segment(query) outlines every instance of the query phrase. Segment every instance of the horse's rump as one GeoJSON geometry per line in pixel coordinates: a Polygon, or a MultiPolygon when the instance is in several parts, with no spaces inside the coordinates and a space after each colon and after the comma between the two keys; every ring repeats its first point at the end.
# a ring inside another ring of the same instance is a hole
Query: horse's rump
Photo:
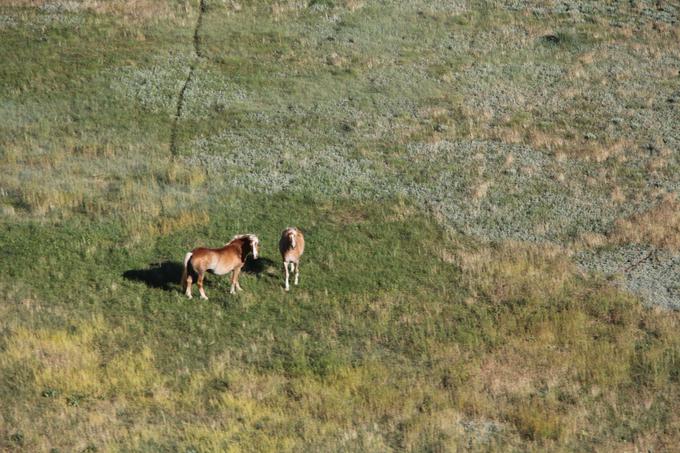
{"type": "Polygon", "coordinates": [[[183,290],[186,289],[188,275],[192,275],[195,273],[193,267],[191,263],[191,259],[193,255],[193,252],[188,252],[185,256],[181,282],[183,290]]]}

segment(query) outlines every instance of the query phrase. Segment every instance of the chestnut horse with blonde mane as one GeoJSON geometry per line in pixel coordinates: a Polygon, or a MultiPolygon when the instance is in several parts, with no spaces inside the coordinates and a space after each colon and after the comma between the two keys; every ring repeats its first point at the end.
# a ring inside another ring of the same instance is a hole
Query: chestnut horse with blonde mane
{"type": "Polygon", "coordinates": [[[234,294],[237,290],[241,290],[238,280],[241,269],[245,263],[247,256],[252,253],[254,259],[258,259],[259,249],[259,239],[254,234],[244,234],[236,236],[222,248],[213,249],[200,247],[193,250],[185,255],[182,279],[182,288],[188,298],[192,299],[192,284],[194,271],[198,276],[197,282],[201,299],[208,299],[203,288],[204,274],[209,271],[217,275],[222,275],[232,272],[230,293],[234,294]]]}
{"type": "Polygon", "coordinates": [[[304,237],[301,231],[295,227],[288,227],[282,232],[279,244],[279,249],[283,260],[285,276],[285,290],[289,291],[289,264],[291,269],[290,272],[295,272],[294,284],[298,286],[299,278],[299,265],[300,259],[304,251],[305,243],[304,237]]]}

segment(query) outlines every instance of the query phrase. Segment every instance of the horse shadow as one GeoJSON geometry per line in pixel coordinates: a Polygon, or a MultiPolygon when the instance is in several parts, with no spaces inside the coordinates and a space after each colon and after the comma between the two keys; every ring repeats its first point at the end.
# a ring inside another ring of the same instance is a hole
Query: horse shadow
{"type": "Polygon", "coordinates": [[[276,263],[272,260],[268,258],[261,256],[256,260],[249,256],[246,261],[242,269],[242,271],[250,275],[254,275],[258,278],[272,276],[275,272],[276,263]]]}
{"type": "MultiPolygon", "coordinates": [[[[152,288],[167,291],[176,291],[180,288],[183,269],[183,264],[175,261],[166,261],[158,263],[150,263],[149,267],[145,269],[133,269],[123,272],[122,277],[128,280],[141,282],[152,288]]],[[[273,275],[276,264],[274,261],[268,258],[261,257],[256,260],[248,257],[241,271],[246,273],[258,277],[273,275]]],[[[205,284],[210,284],[207,280],[205,284]]]]}
{"type": "Polygon", "coordinates": [[[168,291],[176,291],[181,283],[181,277],[183,269],[182,263],[173,261],[166,261],[159,263],[151,263],[147,269],[134,269],[125,271],[122,275],[125,279],[145,283],[148,287],[168,291]]]}

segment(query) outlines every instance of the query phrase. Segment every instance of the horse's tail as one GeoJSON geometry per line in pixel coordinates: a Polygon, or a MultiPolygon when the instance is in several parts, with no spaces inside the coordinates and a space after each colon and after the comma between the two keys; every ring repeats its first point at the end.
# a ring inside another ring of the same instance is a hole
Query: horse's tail
{"type": "Polygon", "coordinates": [[[191,258],[192,254],[192,252],[188,252],[185,256],[181,282],[182,286],[182,290],[185,291],[187,286],[188,268],[190,264],[189,262],[191,258]]]}

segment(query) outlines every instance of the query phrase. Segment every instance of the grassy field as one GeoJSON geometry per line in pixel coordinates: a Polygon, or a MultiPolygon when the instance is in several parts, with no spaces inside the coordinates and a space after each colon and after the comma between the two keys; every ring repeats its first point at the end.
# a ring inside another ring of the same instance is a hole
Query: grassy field
{"type": "Polygon", "coordinates": [[[235,1],[231,0],[11,0],[0,4],[0,251],[0,451],[386,451],[672,451],[680,442],[680,4],[673,2],[418,0],[235,1]],[[235,234],[252,232],[261,237],[261,259],[248,263],[240,295],[230,297],[227,277],[207,277],[208,301],[188,300],[180,292],[181,258],[194,246],[221,246],[235,234]],[[303,229],[307,242],[299,286],[285,294],[277,247],[279,232],[291,224],[303,229]]]}

